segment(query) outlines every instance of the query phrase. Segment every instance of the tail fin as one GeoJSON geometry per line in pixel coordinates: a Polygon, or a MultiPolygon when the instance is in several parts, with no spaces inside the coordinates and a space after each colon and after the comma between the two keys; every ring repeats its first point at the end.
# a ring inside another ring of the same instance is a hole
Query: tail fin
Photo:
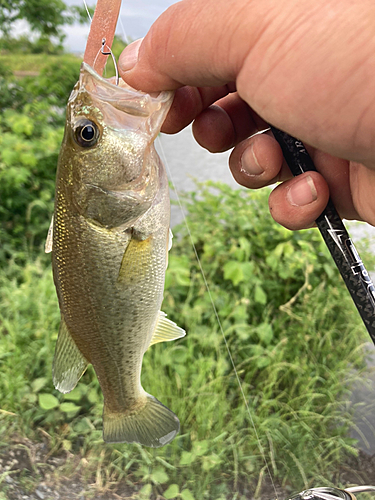
{"type": "Polygon", "coordinates": [[[176,415],[153,396],[146,394],[144,404],[138,409],[131,409],[125,413],[112,413],[104,403],[103,422],[103,437],[104,441],[109,443],[122,442],[126,442],[130,443],[135,442],[150,447],[161,447],[171,442],[179,431],[180,425],[179,421],[176,415]]]}

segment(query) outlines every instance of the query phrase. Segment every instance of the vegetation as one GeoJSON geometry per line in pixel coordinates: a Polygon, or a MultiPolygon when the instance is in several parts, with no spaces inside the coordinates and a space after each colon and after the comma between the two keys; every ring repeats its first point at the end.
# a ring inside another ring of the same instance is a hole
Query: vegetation
{"type": "Polygon", "coordinates": [[[62,28],[63,26],[77,21],[83,24],[88,22],[88,17],[84,7],[68,7],[63,0],[35,0],[31,1],[23,0],[2,0],[0,11],[0,50],[36,53],[45,53],[54,54],[63,52],[63,48],[62,43],[65,37],[62,28]],[[12,36],[15,22],[20,20],[26,21],[32,35],[16,37],[12,36]]]}
{"type": "Polygon", "coordinates": [[[216,184],[199,186],[197,192],[184,196],[189,208],[189,224],[242,385],[251,415],[247,413],[215,315],[185,229],[180,228],[171,253],[163,309],[189,333],[185,339],[169,344],[152,346],[145,356],[142,377],[145,388],[174,410],[181,420],[182,431],[172,444],[159,450],[144,449],[135,445],[105,446],[101,438],[102,397],[94,372],[90,369],[72,393],[63,395],[54,390],[51,379],[51,366],[59,319],[59,314],[50,269],[38,259],[20,267],[13,260],[0,276],[1,365],[0,390],[2,397],[2,432],[6,435],[21,433],[33,439],[40,439],[40,429],[48,433],[53,453],[69,452],[89,461],[84,470],[88,478],[99,470],[101,486],[123,479],[140,491],[140,499],[157,493],[164,498],[225,499],[237,492],[242,495],[259,490],[268,478],[258,441],[258,436],[273,476],[278,484],[294,489],[329,480],[348,452],[355,453],[354,443],[348,436],[352,416],[344,395],[363,366],[363,327],[316,231],[291,233],[273,222],[267,213],[265,193],[247,193],[216,184]]]}
{"type": "Polygon", "coordinates": [[[3,67],[0,76],[0,197],[2,202],[0,208],[0,224],[1,236],[0,263],[13,255],[24,260],[27,253],[35,249],[39,252],[48,228],[48,221],[53,211],[54,183],[58,153],[63,134],[65,107],[66,100],[78,77],[80,64],[78,59],[60,58],[59,62],[52,61],[44,66],[38,77],[18,79],[13,76],[11,70],[3,67]]]}
{"type": "MultiPolygon", "coordinates": [[[[21,76],[27,76],[29,72],[34,73],[33,78],[46,68],[51,68],[52,64],[54,63],[60,67],[64,68],[69,62],[72,67],[74,66],[79,69],[81,59],[74,55],[70,54],[66,54],[48,55],[48,57],[43,53],[40,54],[36,53],[26,53],[20,54],[15,57],[14,53],[6,52],[0,54],[0,67],[14,73],[17,75],[21,72],[21,76]]],[[[14,80],[23,88],[26,82],[24,78],[18,78],[14,80]]],[[[64,98],[66,100],[70,92],[67,93],[64,98]]]]}
{"type": "MultiPolygon", "coordinates": [[[[38,54],[8,55],[0,56],[0,198],[2,202],[0,206],[0,232],[1,236],[0,263],[11,256],[16,250],[17,259],[25,259],[27,254],[36,255],[42,248],[53,210],[54,185],[59,146],[62,140],[65,118],[65,104],[72,89],[78,78],[81,60],[71,55],[53,56],[42,56],[38,54]],[[23,67],[39,70],[39,74],[33,77],[17,78],[12,73],[23,67]]],[[[124,44],[117,36],[114,43],[114,53],[119,55],[124,44]]],[[[113,68],[109,67],[107,76],[114,74],[113,68]]]]}
{"type": "MultiPolygon", "coordinates": [[[[65,396],[54,390],[51,378],[51,366],[59,322],[59,312],[48,259],[42,251],[52,211],[55,169],[64,120],[64,105],[78,74],[79,61],[63,57],[44,66],[36,78],[17,79],[2,66],[0,80],[0,221],[1,225],[0,272],[0,442],[4,448],[14,434],[37,440],[47,437],[50,454],[70,457],[62,471],[68,477],[78,470],[90,484],[94,476],[97,486],[108,489],[121,480],[140,498],[181,499],[246,499],[269,484],[266,460],[276,484],[290,490],[328,482],[349,453],[356,454],[355,443],[347,435],[353,419],[346,397],[348,389],[364,367],[363,341],[367,340],[361,321],[317,231],[290,232],[276,224],[267,213],[267,193],[233,190],[223,184],[198,184],[195,192],[184,195],[192,239],[202,264],[223,331],[233,358],[249,409],[248,412],[186,228],[177,228],[169,261],[163,310],[189,333],[185,339],[152,346],[145,356],[141,379],[145,389],[169,406],[181,419],[181,432],[169,446],[154,451],[135,445],[104,445],[101,436],[102,397],[94,371],[90,367],[75,390],[65,396]]],[[[5,493],[7,487],[0,474],[0,483],[5,493]]],[[[366,264],[374,265],[368,256],[366,264]]]]}

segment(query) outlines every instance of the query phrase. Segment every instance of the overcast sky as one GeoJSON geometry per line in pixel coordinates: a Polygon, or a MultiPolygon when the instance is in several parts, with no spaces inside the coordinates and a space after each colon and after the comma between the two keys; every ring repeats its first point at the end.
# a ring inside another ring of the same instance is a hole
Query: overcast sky
{"type": "MultiPolygon", "coordinates": [[[[122,4],[117,29],[118,34],[125,39],[124,30],[127,37],[133,40],[144,36],[147,32],[151,25],[158,16],[177,0],[122,0],[122,4]]],[[[89,29],[89,24],[85,25],[76,25],[64,27],[64,30],[67,36],[64,43],[67,50],[73,52],[84,52],[87,37],[89,29]]],[[[66,5],[83,5],[83,0],[65,0],[66,5]]],[[[96,4],[91,0],[87,0],[88,6],[93,6],[96,4]]]]}

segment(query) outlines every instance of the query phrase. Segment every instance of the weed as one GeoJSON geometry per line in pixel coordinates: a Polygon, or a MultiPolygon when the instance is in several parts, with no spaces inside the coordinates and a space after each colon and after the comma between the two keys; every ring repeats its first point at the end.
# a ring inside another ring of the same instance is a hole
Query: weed
{"type": "MultiPolygon", "coordinates": [[[[0,386],[1,402],[0,425],[3,435],[17,431],[33,439],[48,436],[51,453],[68,453],[79,458],[65,465],[65,476],[78,471],[100,489],[109,488],[119,480],[126,481],[143,499],[155,495],[168,499],[225,499],[230,494],[247,495],[259,492],[266,483],[267,473],[257,437],[241,396],[232,367],[185,229],[180,228],[171,251],[163,310],[187,332],[187,337],[175,342],[155,345],[145,354],[141,384],[179,415],[182,431],[170,445],[154,451],[134,444],[104,445],[101,436],[102,396],[93,369],[88,370],[77,387],[70,394],[62,395],[52,388],[51,367],[59,320],[59,314],[50,270],[37,260],[21,267],[14,262],[0,273],[0,386]]],[[[184,197],[189,210],[188,222],[232,353],[263,451],[276,482],[288,488],[308,487],[320,479],[328,482],[348,453],[356,454],[355,442],[347,436],[352,420],[352,410],[347,400],[348,390],[364,368],[364,327],[320,237],[315,230],[292,233],[274,223],[266,210],[266,193],[248,193],[219,184],[198,185],[197,191],[184,197]]]]}

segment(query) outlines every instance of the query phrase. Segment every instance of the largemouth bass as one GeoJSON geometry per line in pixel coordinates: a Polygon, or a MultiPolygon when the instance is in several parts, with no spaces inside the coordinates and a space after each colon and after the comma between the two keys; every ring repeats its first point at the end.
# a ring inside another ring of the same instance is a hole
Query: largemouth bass
{"type": "Polygon", "coordinates": [[[137,442],[147,446],[158,447],[169,443],[179,431],[179,421],[175,414],[142,388],[140,378],[143,355],[151,344],[184,336],[185,332],[160,312],[170,236],[170,208],[167,177],[153,144],[172,101],[172,93],[164,92],[155,97],[133,90],[123,82],[117,86],[96,74],[92,68],[83,62],[79,79],[68,101],[65,132],[58,163],[53,228],[51,233],[53,273],[61,312],[61,322],[53,365],[53,382],[58,391],[66,393],[74,388],[89,364],[93,365],[104,396],[103,437],[106,442],[137,442]]]}

